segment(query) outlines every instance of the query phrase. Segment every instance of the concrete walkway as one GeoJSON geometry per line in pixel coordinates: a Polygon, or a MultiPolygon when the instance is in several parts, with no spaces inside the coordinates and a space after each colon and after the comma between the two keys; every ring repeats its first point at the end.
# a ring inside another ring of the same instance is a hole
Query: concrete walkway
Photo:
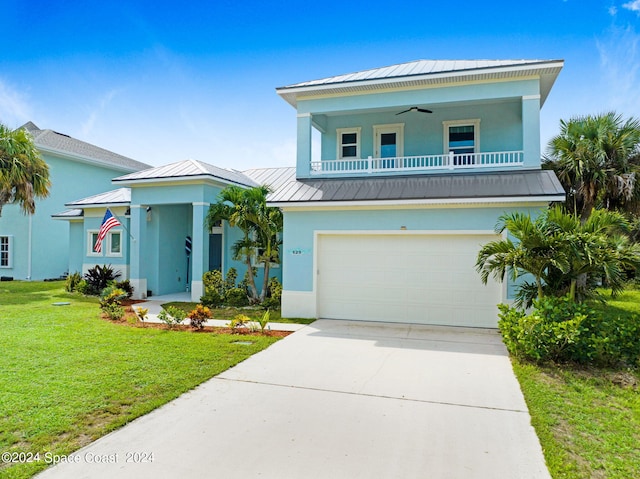
{"type": "Polygon", "coordinates": [[[76,463],[63,464],[44,472],[40,479],[77,478],[307,478],[418,478],[443,479],[550,478],[527,409],[504,348],[496,331],[389,324],[318,320],[172,402],[75,453],[76,463]]]}

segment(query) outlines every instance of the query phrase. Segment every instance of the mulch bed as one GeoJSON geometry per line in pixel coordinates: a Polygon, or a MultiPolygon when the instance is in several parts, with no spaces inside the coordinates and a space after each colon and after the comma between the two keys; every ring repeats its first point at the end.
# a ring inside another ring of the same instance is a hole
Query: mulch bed
{"type": "Polygon", "coordinates": [[[104,314],[100,315],[103,319],[112,323],[129,327],[171,330],[180,331],[185,331],[197,333],[232,334],[242,336],[258,336],[285,337],[292,333],[291,331],[267,330],[263,332],[259,331],[252,331],[247,328],[238,328],[234,329],[226,327],[205,326],[201,329],[195,329],[188,325],[174,325],[171,329],[168,325],[160,323],[141,322],[138,318],[133,309],[133,305],[145,301],[135,300],[123,300],[122,305],[125,309],[125,315],[120,321],[113,321],[104,314]]]}

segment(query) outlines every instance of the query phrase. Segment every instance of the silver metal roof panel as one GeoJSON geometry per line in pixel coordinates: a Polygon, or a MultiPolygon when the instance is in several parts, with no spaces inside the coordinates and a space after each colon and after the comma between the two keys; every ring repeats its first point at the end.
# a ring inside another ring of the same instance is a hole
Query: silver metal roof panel
{"type": "Polygon", "coordinates": [[[131,192],[130,188],[118,188],[120,189],[113,190],[95,195],[71,202],[65,204],[65,206],[70,206],[83,207],[93,205],[122,204],[129,204],[131,200],[131,192]]]}

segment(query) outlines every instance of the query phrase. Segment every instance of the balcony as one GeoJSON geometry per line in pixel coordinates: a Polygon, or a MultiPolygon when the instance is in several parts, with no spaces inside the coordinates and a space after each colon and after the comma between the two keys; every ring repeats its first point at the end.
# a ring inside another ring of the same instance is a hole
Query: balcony
{"type": "Polygon", "coordinates": [[[425,172],[436,170],[481,170],[495,168],[521,167],[524,163],[523,151],[505,151],[501,152],[490,152],[459,154],[452,153],[439,155],[411,156],[388,158],[348,159],[311,161],[311,175],[351,174],[358,173],[425,172]]]}

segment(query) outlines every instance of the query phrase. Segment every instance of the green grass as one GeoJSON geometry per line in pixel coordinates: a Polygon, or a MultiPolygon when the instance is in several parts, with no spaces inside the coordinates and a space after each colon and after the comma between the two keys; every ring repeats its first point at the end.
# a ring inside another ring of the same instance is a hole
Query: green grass
{"type": "MultiPolygon", "coordinates": [[[[252,320],[256,320],[264,314],[265,310],[259,307],[246,307],[242,308],[230,307],[222,307],[218,308],[211,308],[212,315],[213,319],[229,320],[238,314],[243,314],[247,316],[252,320]]],[[[282,318],[280,310],[270,310],[270,322],[288,323],[309,324],[313,323],[316,319],[296,318],[282,318]]],[[[195,308],[198,303],[192,302],[170,302],[162,304],[162,308],[166,308],[172,306],[180,308],[187,312],[189,312],[195,308]]]]}
{"type": "MultiPolygon", "coordinates": [[[[588,368],[566,365],[549,364],[541,366],[513,360],[513,365],[532,416],[532,421],[541,443],[552,478],[615,478],[624,479],[640,477],[640,374],[638,370],[621,369],[617,370],[588,368]]],[[[615,299],[609,300],[606,305],[592,305],[603,314],[623,317],[640,313],[640,291],[629,290],[615,299]]]]}
{"type": "MultiPolygon", "coordinates": [[[[252,345],[233,344],[237,336],[128,327],[99,319],[97,300],[65,293],[61,282],[1,282],[0,287],[0,405],[0,452],[13,451],[20,452],[68,454],[91,441],[154,409],[275,342],[276,338],[251,336],[252,345]],[[70,301],[70,306],[53,306],[52,302],[70,301]]],[[[14,465],[0,464],[0,478],[27,478],[47,466],[42,461],[28,464],[14,465]]]]}

